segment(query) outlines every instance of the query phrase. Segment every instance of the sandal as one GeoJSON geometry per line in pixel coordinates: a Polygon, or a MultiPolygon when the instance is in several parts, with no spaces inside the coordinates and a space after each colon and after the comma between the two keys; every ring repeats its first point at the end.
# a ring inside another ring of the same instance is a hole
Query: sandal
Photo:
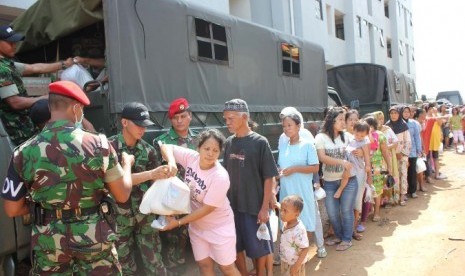
{"type": "Polygon", "coordinates": [[[329,239],[325,242],[326,245],[331,246],[341,243],[342,241],[336,237],[333,237],[329,239]]]}
{"type": "Polygon", "coordinates": [[[341,243],[337,245],[336,250],[337,251],[344,251],[348,249],[352,246],[352,242],[341,242],[341,243]]]}
{"type": "Polygon", "coordinates": [[[359,233],[360,233],[364,232],[366,228],[361,224],[360,223],[357,227],[356,231],[359,233]]]}
{"type": "Polygon", "coordinates": [[[352,238],[358,241],[362,240],[363,236],[364,235],[359,234],[361,233],[354,232],[352,236],[352,238]]]}
{"type": "Polygon", "coordinates": [[[381,219],[382,218],[378,215],[375,215],[372,219],[373,222],[379,222],[381,219]]]}

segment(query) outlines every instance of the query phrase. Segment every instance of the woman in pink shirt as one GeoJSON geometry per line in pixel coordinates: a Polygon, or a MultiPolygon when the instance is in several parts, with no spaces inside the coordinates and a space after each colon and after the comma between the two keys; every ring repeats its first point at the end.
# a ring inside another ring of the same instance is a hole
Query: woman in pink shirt
{"type": "Polygon", "coordinates": [[[198,152],[193,150],[173,145],[161,145],[163,157],[170,163],[180,163],[185,169],[185,183],[189,186],[191,193],[191,213],[178,220],[174,219],[168,219],[168,224],[162,231],[170,230],[185,224],[189,224],[188,229],[195,259],[199,266],[202,275],[214,275],[214,261],[218,264],[224,275],[240,275],[234,263],[236,259],[236,235],[233,212],[227,197],[227,192],[230,185],[228,173],[218,161],[225,139],[221,133],[214,129],[203,131],[199,136],[198,152]]]}

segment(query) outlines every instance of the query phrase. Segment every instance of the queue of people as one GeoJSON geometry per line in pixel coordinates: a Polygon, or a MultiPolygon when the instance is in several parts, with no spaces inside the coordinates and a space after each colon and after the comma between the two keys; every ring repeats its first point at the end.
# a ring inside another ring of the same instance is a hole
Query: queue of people
{"type": "Polygon", "coordinates": [[[50,84],[48,97],[27,98],[20,78],[22,74],[53,71],[73,63],[69,60],[53,64],[26,65],[13,62],[15,43],[24,37],[3,26],[0,30],[0,78],[1,116],[14,143],[19,145],[13,153],[2,193],[7,216],[32,215],[32,230],[33,274],[66,273],[113,275],[135,275],[141,272],[150,275],[186,275],[188,254],[192,253],[202,275],[214,275],[215,263],[224,275],[273,275],[273,251],[279,251],[281,274],[304,275],[311,237],[315,235],[318,258],[327,257],[326,246],[335,246],[335,251],[345,251],[353,246],[352,240],[362,240],[368,218],[376,222],[382,218],[381,207],[406,206],[409,199],[418,197],[417,192],[425,190],[430,177],[445,179],[438,160],[441,143],[447,148],[444,125],[449,124],[456,150],[463,144],[463,110],[453,108],[451,115],[437,111],[434,103],[419,108],[415,106],[392,106],[386,116],[380,110],[360,117],[357,111],[334,106],[327,111],[321,130],[315,137],[305,128],[302,114],[295,107],[286,107],[280,114],[283,131],[279,141],[278,157],[275,162],[268,140],[252,129],[248,105],[243,99],[233,99],[224,103],[223,116],[230,135],[227,139],[218,130],[208,129],[197,135],[189,127],[193,116],[186,98],[174,99],[167,112],[172,127],[150,144],[142,139],[148,126],[153,125],[147,107],[137,101],[126,104],[122,110],[120,132],[111,138],[92,132],[92,125],[84,119],[84,107],[91,104],[82,88],[70,81],[58,81],[50,84]],[[168,223],[160,231],[150,227],[157,214],[141,214],[139,208],[143,195],[154,181],[177,176],[190,188],[192,213],[168,218],[168,223]],[[331,235],[325,240],[314,187],[321,184],[326,194],[324,201],[331,227],[331,235]],[[270,239],[257,234],[261,232],[271,238],[270,215],[277,208],[280,214],[279,246],[275,247],[270,239]],[[29,124],[30,118],[21,112],[32,107],[42,131],[33,128],[31,134],[22,132],[29,124]],[[424,157],[427,170],[424,174],[416,169],[424,157]],[[246,258],[252,259],[254,270],[249,272],[246,258]]]}

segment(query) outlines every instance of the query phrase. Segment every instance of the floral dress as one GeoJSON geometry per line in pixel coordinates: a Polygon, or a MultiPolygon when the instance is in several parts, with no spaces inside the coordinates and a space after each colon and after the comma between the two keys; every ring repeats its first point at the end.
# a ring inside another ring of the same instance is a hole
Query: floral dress
{"type": "Polygon", "coordinates": [[[374,188],[375,186],[375,191],[377,196],[381,196],[383,192],[384,184],[384,176],[380,173],[385,170],[385,164],[380,145],[388,141],[381,131],[376,131],[372,133],[373,141],[370,145],[370,152],[372,169],[373,175],[372,174],[373,184],[374,188]]]}

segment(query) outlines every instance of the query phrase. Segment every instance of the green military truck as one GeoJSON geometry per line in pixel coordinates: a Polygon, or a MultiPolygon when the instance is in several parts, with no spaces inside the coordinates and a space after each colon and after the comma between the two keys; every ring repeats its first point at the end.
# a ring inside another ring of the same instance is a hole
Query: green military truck
{"type": "MultiPolygon", "coordinates": [[[[328,104],[328,93],[324,52],[320,46],[290,35],[182,1],[163,0],[151,1],[109,1],[93,0],[38,1],[13,22],[14,28],[26,35],[26,39],[18,48],[18,58],[23,62],[50,62],[76,55],[92,57],[105,57],[109,82],[88,94],[92,103],[85,111],[85,115],[99,131],[111,135],[117,131],[120,112],[124,104],[131,101],[140,101],[149,108],[152,120],[157,124],[146,131],[148,142],[171,126],[166,114],[170,103],[176,97],[185,97],[189,100],[193,117],[191,127],[198,130],[205,128],[217,128],[228,134],[222,116],[224,102],[233,98],[242,98],[248,102],[252,119],[260,125],[256,131],[268,137],[272,148],[276,149],[279,135],[283,132],[278,114],[285,106],[293,106],[302,112],[307,125],[323,119],[323,110],[328,104]]],[[[21,218],[6,218],[2,210],[0,218],[3,228],[0,238],[0,257],[3,263],[3,273],[10,275],[16,261],[24,258],[21,249],[27,248],[27,228],[22,225],[21,218]]],[[[11,147],[3,129],[0,144],[3,156],[9,156],[11,147]]],[[[8,158],[3,158],[1,162],[2,169],[0,177],[4,179],[8,158]]],[[[331,89],[332,98],[339,100],[331,89]]]]}
{"type": "Polygon", "coordinates": [[[340,96],[343,103],[358,109],[362,115],[368,113],[375,111],[382,111],[387,115],[390,106],[398,104],[413,104],[417,98],[414,80],[404,74],[388,69],[384,66],[376,64],[366,63],[356,63],[352,64],[346,64],[334,67],[327,70],[328,85],[335,88],[340,96]]]}

